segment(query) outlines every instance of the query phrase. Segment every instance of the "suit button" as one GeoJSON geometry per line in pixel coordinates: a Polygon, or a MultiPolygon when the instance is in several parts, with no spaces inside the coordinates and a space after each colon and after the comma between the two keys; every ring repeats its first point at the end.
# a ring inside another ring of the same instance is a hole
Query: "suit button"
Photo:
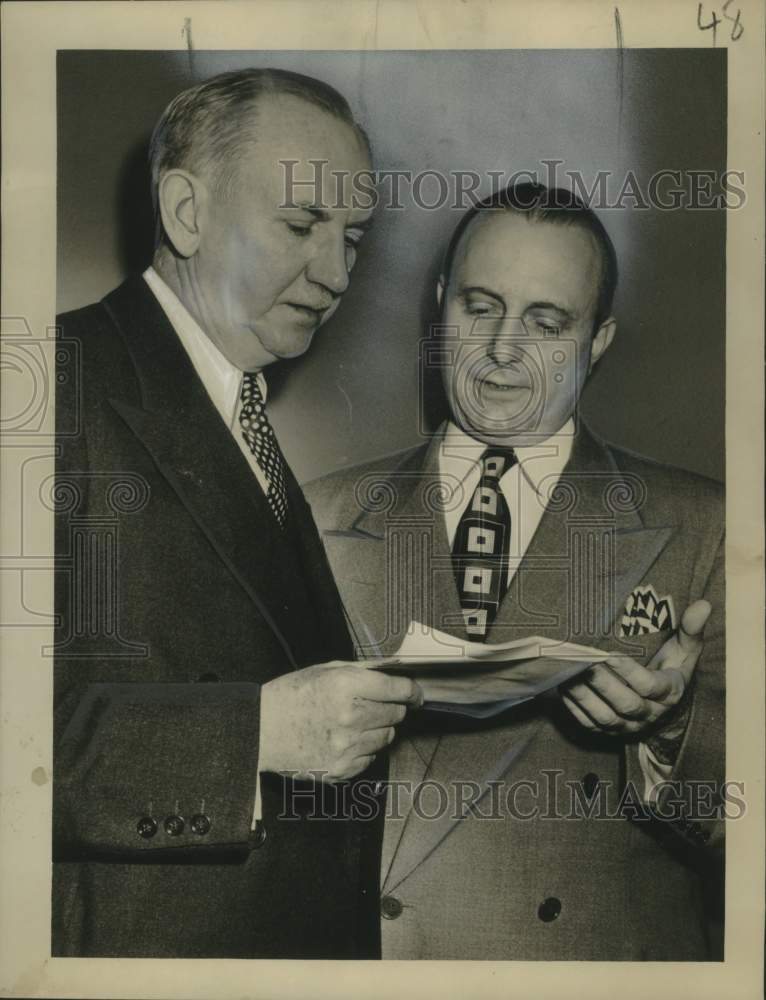
{"type": "Polygon", "coordinates": [[[600,780],[598,775],[592,772],[590,772],[583,777],[582,782],[582,786],[587,797],[591,798],[597,789],[600,780]]]}
{"type": "Polygon", "coordinates": [[[220,677],[216,673],[208,672],[204,673],[197,678],[197,682],[201,683],[220,682],[220,677]]]}
{"type": "Polygon", "coordinates": [[[202,836],[207,834],[211,827],[210,819],[203,813],[193,815],[190,822],[191,831],[196,834],[202,836]]]}
{"type": "Polygon", "coordinates": [[[542,902],[538,908],[538,916],[540,920],[547,923],[555,920],[559,915],[561,911],[561,903],[559,899],[555,897],[549,897],[542,902]]]}
{"type": "Polygon", "coordinates": [[[265,842],[267,835],[265,827],[261,821],[257,821],[255,830],[250,832],[250,843],[256,848],[260,848],[265,842]]]}
{"type": "Polygon", "coordinates": [[[380,906],[381,914],[385,919],[392,920],[398,918],[401,914],[403,910],[403,905],[398,898],[389,895],[382,898],[380,906]]]}
{"type": "Polygon", "coordinates": [[[164,822],[164,827],[165,831],[169,836],[174,837],[178,836],[183,832],[185,825],[183,818],[177,815],[173,815],[166,818],[164,822]]]}
{"type": "Polygon", "coordinates": [[[155,819],[144,815],[137,823],[137,831],[141,837],[148,839],[152,838],[156,833],[158,829],[158,825],[155,819]]]}

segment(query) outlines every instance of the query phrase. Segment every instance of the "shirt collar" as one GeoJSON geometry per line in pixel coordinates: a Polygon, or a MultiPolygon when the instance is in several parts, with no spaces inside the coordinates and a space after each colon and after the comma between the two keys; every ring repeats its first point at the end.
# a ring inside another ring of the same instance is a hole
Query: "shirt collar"
{"type": "MultiPolygon", "coordinates": [[[[226,359],[210,338],[205,333],[175,293],[151,265],[142,275],[177,334],[209,396],[227,425],[231,426],[238,408],[242,379],[242,371],[226,359]]],[[[258,381],[265,403],[267,392],[266,383],[262,373],[258,371],[258,381]]]]}
{"type": "MultiPolygon", "coordinates": [[[[519,467],[526,480],[539,495],[549,495],[552,482],[560,476],[570,458],[574,434],[574,421],[571,417],[557,433],[542,441],[528,446],[514,448],[519,467]]],[[[483,442],[474,439],[452,421],[448,421],[440,446],[439,457],[439,468],[442,476],[451,475],[461,483],[474,468],[488,446],[483,442]]]]}

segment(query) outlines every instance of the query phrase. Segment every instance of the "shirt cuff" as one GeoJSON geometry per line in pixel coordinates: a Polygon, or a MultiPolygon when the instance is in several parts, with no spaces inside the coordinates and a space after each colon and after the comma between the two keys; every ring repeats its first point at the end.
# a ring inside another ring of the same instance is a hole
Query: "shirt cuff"
{"type": "Polygon", "coordinates": [[[262,819],[262,807],[260,781],[261,773],[259,770],[256,776],[255,791],[255,795],[253,813],[251,824],[251,830],[255,830],[257,822],[262,819]]]}
{"type": "MultiPolygon", "coordinates": [[[[256,773],[255,784],[255,792],[253,813],[251,823],[251,831],[255,830],[257,824],[262,818],[261,783],[261,772],[259,768],[256,773]]],[[[258,760],[261,761],[261,747],[260,726],[259,728],[258,755],[258,760]]]]}
{"type": "Polygon", "coordinates": [[[645,743],[639,743],[638,748],[639,763],[644,777],[644,801],[648,804],[656,804],[657,794],[657,786],[670,779],[674,764],[662,764],[645,743]]]}

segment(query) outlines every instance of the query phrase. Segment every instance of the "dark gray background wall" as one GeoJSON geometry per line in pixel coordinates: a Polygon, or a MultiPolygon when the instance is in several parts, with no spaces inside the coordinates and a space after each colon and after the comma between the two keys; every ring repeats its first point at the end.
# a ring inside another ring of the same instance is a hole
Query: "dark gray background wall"
{"type": "MultiPolygon", "coordinates": [[[[100,298],[132,270],[145,268],[151,253],[151,221],[144,158],[149,131],[169,99],[186,86],[221,71],[250,65],[280,66],[320,77],[342,91],[371,135],[378,169],[540,171],[544,159],[564,160],[559,170],[580,170],[591,181],[598,170],[634,171],[643,184],[659,169],[726,170],[725,53],[721,50],[665,50],[611,51],[249,52],[63,52],[59,54],[58,308],[63,311],[100,298]]],[[[587,388],[582,412],[596,430],[613,441],[660,459],[722,479],[724,454],[725,219],[722,211],[628,209],[606,209],[601,215],[616,244],[622,269],[617,301],[618,337],[587,388]]],[[[286,453],[300,480],[420,441],[418,344],[433,303],[433,284],[439,257],[460,213],[449,207],[426,213],[406,201],[406,210],[381,212],[361,254],[343,305],[304,358],[269,371],[272,418],[286,453]]]]}

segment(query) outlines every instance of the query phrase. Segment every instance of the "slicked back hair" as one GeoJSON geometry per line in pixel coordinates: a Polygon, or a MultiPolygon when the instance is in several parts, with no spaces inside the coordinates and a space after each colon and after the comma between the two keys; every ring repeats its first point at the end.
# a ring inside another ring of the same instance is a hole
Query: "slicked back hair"
{"type": "Polygon", "coordinates": [[[265,95],[293,96],[304,100],[352,127],[371,153],[370,141],[365,131],[355,120],[349,104],[339,92],[320,80],[282,69],[249,68],[220,74],[200,84],[182,91],[169,103],[154,129],[149,146],[151,189],[156,225],[155,241],[158,246],[163,237],[159,206],[159,182],[164,172],[174,168],[187,170],[196,176],[204,177],[218,192],[225,192],[235,176],[242,148],[257,138],[257,101],[265,95]]]}
{"type": "Polygon", "coordinates": [[[601,268],[593,330],[594,335],[602,324],[611,314],[618,278],[618,266],[615,248],[605,228],[595,213],[573,191],[531,183],[521,183],[512,185],[487,197],[473,206],[464,214],[453,233],[444,256],[442,272],[447,286],[459,243],[469,225],[479,214],[489,211],[507,211],[522,215],[532,222],[544,222],[565,226],[576,226],[591,233],[596,240],[601,260],[601,268]]]}

